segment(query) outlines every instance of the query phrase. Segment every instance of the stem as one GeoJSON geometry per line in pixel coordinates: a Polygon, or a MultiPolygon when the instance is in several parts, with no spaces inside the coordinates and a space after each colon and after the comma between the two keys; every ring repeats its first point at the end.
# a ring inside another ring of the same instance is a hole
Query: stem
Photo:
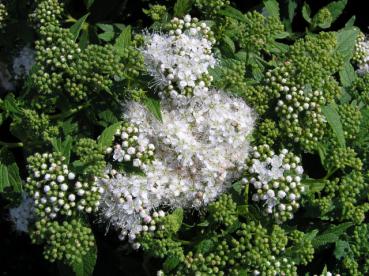
{"type": "Polygon", "coordinates": [[[63,118],[64,119],[72,115],[89,106],[90,104],[90,102],[87,103],[83,105],[79,106],[78,106],[75,108],[73,108],[64,112],[57,114],[53,115],[49,115],[49,118],[52,119],[59,119],[63,118]]]}
{"type": "Polygon", "coordinates": [[[3,146],[10,148],[17,148],[22,147],[24,146],[22,142],[6,142],[0,141],[0,145],[3,146]]]}
{"type": "Polygon", "coordinates": [[[336,172],[338,171],[338,168],[333,168],[335,169],[330,169],[327,174],[323,179],[324,180],[326,180],[336,172]]]}

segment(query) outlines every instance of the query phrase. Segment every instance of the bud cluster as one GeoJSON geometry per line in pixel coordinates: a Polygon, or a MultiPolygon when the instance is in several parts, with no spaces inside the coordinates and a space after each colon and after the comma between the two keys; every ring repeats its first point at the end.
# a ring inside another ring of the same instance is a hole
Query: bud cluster
{"type": "Polygon", "coordinates": [[[250,158],[247,163],[246,177],[242,178],[245,184],[251,184],[255,190],[252,196],[252,200],[256,202],[263,202],[264,210],[266,214],[272,214],[277,222],[280,223],[293,218],[293,212],[297,210],[300,205],[298,201],[304,191],[304,187],[301,183],[301,177],[303,170],[301,163],[301,159],[284,148],[279,155],[275,154],[273,150],[267,145],[262,145],[254,148],[250,158]]]}
{"type": "Polygon", "coordinates": [[[54,219],[59,215],[70,216],[77,210],[89,213],[97,210],[99,205],[100,195],[104,190],[97,185],[96,181],[91,182],[78,180],[74,172],[71,171],[65,161],[65,157],[58,153],[47,153],[41,154],[38,153],[28,158],[28,166],[29,176],[25,187],[27,192],[34,200],[36,214],[41,218],[54,219]]]}
{"type": "Polygon", "coordinates": [[[131,163],[135,167],[140,168],[144,168],[154,160],[154,154],[155,146],[140,132],[139,127],[134,124],[130,123],[124,123],[121,127],[117,129],[115,135],[114,148],[109,148],[105,151],[109,154],[113,152],[113,160],[120,163],[123,162],[127,162],[131,163]]]}

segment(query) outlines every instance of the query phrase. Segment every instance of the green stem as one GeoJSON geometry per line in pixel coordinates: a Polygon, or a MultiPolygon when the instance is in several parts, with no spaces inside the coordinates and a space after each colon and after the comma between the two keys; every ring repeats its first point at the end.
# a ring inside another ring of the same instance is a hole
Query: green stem
{"type": "Polygon", "coordinates": [[[64,119],[72,115],[89,106],[90,104],[90,102],[87,102],[86,104],[79,106],[76,107],[61,113],[53,115],[49,115],[49,118],[54,120],[57,119],[64,119]]]}
{"type": "Polygon", "coordinates": [[[323,179],[324,180],[326,180],[336,172],[338,171],[338,168],[333,168],[335,169],[330,169],[327,174],[323,179]]]}
{"type": "Polygon", "coordinates": [[[0,141],[0,145],[3,146],[10,148],[17,148],[22,147],[24,146],[22,142],[6,142],[0,141]]]}

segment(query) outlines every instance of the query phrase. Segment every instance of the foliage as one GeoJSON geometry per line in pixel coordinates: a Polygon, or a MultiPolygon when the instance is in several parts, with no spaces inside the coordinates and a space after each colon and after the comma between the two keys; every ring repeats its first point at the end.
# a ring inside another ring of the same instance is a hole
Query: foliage
{"type": "Polygon", "coordinates": [[[247,10],[229,0],[141,1],[143,21],[128,1],[111,1],[103,7],[98,0],[84,0],[76,11],[71,1],[46,0],[30,1],[0,1],[0,199],[8,209],[16,230],[27,232],[33,243],[41,245],[46,259],[76,275],[92,275],[105,255],[119,263],[127,258],[136,259],[147,275],[186,275],[293,275],[338,273],[342,275],[369,275],[369,226],[367,216],[369,209],[369,41],[351,19],[341,29],[340,16],[348,5],[348,0],[336,0],[317,10],[307,2],[266,0],[247,10]],[[186,137],[180,123],[192,130],[206,118],[213,116],[223,122],[231,118],[224,110],[238,111],[236,100],[250,106],[256,122],[252,134],[233,141],[245,126],[242,121],[219,127],[221,135],[209,124],[186,137]],[[197,149],[199,139],[211,141],[200,146],[244,143],[244,155],[230,165],[216,147],[206,151],[223,161],[213,165],[197,149]],[[130,233],[123,229],[110,228],[105,218],[112,218],[118,205],[135,218],[120,225],[130,225],[130,233]],[[155,191],[159,186],[176,195],[187,196],[186,206],[178,198],[147,197],[147,190],[155,191]],[[156,157],[177,165],[164,168],[170,172],[156,179],[147,167],[162,168],[156,157]],[[125,178],[125,193],[113,187],[105,198],[108,181],[118,182],[125,178]],[[197,169],[199,165],[213,168],[199,181],[197,169]],[[229,99],[221,108],[212,102],[221,97],[229,99]],[[296,30],[296,20],[304,21],[303,30],[296,30]],[[120,238],[110,241],[104,236],[105,232],[120,238]],[[175,181],[190,189],[178,190],[175,181]],[[155,201],[151,210],[145,200],[155,201]],[[204,103],[208,105],[204,111],[200,108],[204,103]],[[145,185],[136,188],[136,181],[145,185]],[[143,193],[142,200],[137,200],[139,193],[143,193]],[[173,150],[177,155],[164,154],[173,150]],[[214,97],[201,95],[204,91],[214,97]],[[182,184],[192,180],[191,186],[182,184]]]}

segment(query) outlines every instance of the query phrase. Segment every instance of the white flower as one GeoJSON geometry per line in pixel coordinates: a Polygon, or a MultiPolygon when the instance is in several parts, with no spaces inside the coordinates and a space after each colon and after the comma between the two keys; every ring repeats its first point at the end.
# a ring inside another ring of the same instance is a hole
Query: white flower
{"type": "Polygon", "coordinates": [[[11,208],[9,211],[11,220],[12,220],[15,225],[17,231],[24,232],[28,232],[28,228],[29,224],[33,219],[34,217],[34,203],[33,199],[29,197],[25,194],[22,195],[23,198],[21,203],[18,207],[14,208],[11,208]]]}
{"type": "MultiPolygon", "coordinates": [[[[239,98],[230,96],[223,91],[212,90],[206,94],[190,97],[186,105],[176,105],[171,101],[162,100],[161,104],[162,122],[158,120],[143,106],[137,103],[127,103],[124,115],[125,120],[140,126],[140,135],[137,141],[144,141],[145,146],[151,149],[155,149],[153,162],[144,167],[145,176],[116,174],[109,179],[105,179],[100,181],[105,190],[100,205],[103,216],[107,219],[118,229],[122,229],[128,233],[137,234],[137,227],[146,223],[140,215],[143,209],[145,214],[155,216],[154,210],[164,206],[190,208],[198,208],[213,201],[222,193],[228,189],[233,181],[241,176],[240,170],[250,150],[249,143],[246,137],[250,135],[254,127],[255,115],[252,109],[239,98]],[[115,194],[121,195],[116,198],[115,194]]],[[[279,168],[279,163],[273,159],[273,165],[279,168]]],[[[139,166],[137,159],[133,159],[133,164],[139,166]]]]}
{"type": "Polygon", "coordinates": [[[25,47],[20,51],[18,56],[14,58],[13,63],[13,72],[14,70],[15,78],[17,79],[21,78],[27,75],[34,64],[35,54],[34,50],[28,47],[25,47]]]}

